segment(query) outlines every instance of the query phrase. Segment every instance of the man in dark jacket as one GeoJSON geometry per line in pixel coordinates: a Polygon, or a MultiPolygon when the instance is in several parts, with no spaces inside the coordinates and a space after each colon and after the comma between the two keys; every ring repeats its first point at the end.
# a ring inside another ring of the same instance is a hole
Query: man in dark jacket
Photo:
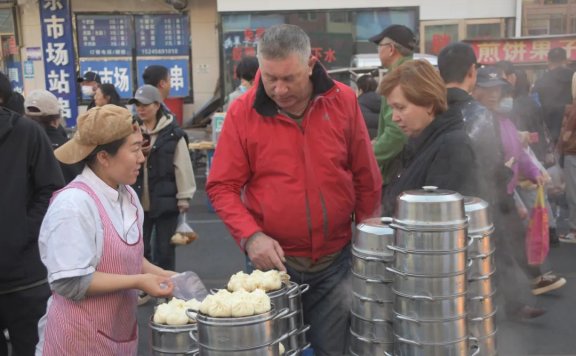
{"type": "Polygon", "coordinates": [[[2,331],[7,328],[15,355],[33,356],[38,339],[37,328],[38,321],[45,312],[46,306],[50,293],[46,278],[46,270],[40,259],[38,244],[39,229],[53,192],[63,186],[64,182],[60,168],[53,154],[48,138],[40,126],[33,121],[3,107],[13,93],[8,80],[4,74],[0,73],[0,132],[0,166],[4,172],[0,176],[0,225],[2,229],[0,236],[0,314],[0,355],[7,355],[7,344],[2,331]]]}
{"type": "Polygon", "coordinates": [[[563,48],[558,47],[550,50],[548,54],[548,69],[539,80],[535,82],[534,90],[538,95],[542,108],[546,123],[550,132],[554,144],[558,143],[563,118],[566,105],[570,105],[572,101],[571,84],[572,86],[573,71],[566,66],[567,56],[567,51],[563,48]]]}
{"type": "Polygon", "coordinates": [[[490,111],[479,103],[469,94],[475,88],[477,79],[477,65],[475,53],[470,45],[459,42],[448,45],[438,55],[438,68],[447,86],[448,104],[450,108],[460,110],[478,162],[479,185],[480,189],[478,196],[489,203],[495,228],[494,239],[496,246],[496,260],[500,289],[506,300],[506,307],[507,311],[523,318],[531,318],[544,314],[543,310],[526,306],[519,302],[518,296],[525,297],[529,295],[528,281],[522,275],[518,265],[510,252],[511,247],[507,242],[507,227],[510,219],[514,222],[513,226],[521,230],[522,226],[521,221],[516,211],[514,201],[506,192],[506,183],[509,179],[510,174],[504,164],[504,157],[500,140],[500,133],[492,115],[490,111]]]}

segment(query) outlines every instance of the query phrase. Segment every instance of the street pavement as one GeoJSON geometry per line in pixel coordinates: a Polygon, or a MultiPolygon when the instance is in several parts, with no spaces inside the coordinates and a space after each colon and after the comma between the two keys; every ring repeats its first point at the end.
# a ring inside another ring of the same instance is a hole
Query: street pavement
{"type": "MultiPolygon", "coordinates": [[[[498,347],[500,356],[543,356],[576,355],[576,244],[563,243],[558,247],[552,248],[550,252],[550,264],[555,273],[567,278],[567,284],[561,289],[533,298],[537,306],[547,310],[546,314],[530,321],[517,322],[513,321],[500,322],[498,326],[498,347]]],[[[189,246],[177,247],[177,268],[179,272],[191,270],[197,273],[208,288],[223,287],[230,275],[244,268],[244,257],[215,213],[209,209],[204,188],[205,180],[200,167],[197,172],[198,190],[191,205],[188,218],[192,226],[199,234],[200,238],[189,246]]],[[[145,356],[152,355],[150,348],[150,333],[148,322],[153,312],[153,303],[138,308],[140,333],[139,355],[145,356]]]]}

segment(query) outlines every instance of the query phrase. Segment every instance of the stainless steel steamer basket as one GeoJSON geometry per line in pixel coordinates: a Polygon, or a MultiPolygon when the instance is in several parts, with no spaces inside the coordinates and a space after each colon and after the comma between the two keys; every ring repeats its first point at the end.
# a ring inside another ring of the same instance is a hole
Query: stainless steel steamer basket
{"type": "Polygon", "coordinates": [[[408,230],[441,231],[458,230],[467,226],[467,220],[464,209],[463,198],[460,194],[452,191],[439,189],[437,187],[427,186],[420,190],[412,190],[404,192],[397,198],[396,209],[393,222],[397,226],[403,227],[408,230]]]}
{"type": "Polygon", "coordinates": [[[352,331],[350,331],[351,336],[350,339],[350,353],[358,355],[384,355],[393,351],[394,345],[393,341],[386,341],[386,342],[374,340],[369,339],[356,334],[352,331]]]}
{"type": "Polygon", "coordinates": [[[384,217],[382,218],[376,218],[368,219],[357,225],[355,235],[353,239],[353,248],[362,254],[376,256],[390,260],[393,258],[393,252],[386,247],[394,244],[394,230],[389,227],[389,225],[392,220],[391,218],[384,217]]]}
{"type": "Polygon", "coordinates": [[[495,296],[495,291],[492,295],[488,296],[468,296],[467,304],[468,316],[471,318],[483,317],[489,315],[491,315],[496,312],[497,308],[494,300],[495,296]]]}
{"type": "Polygon", "coordinates": [[[367,319],[357,315],[352,310],[351,315],[351,323],[350,330],[357,335],[368,339],[381,341],[384,342],[393,342],[393,329],[392,320],[383,320],[367,319]]]}
{"type": "Polygon", "coordinates": [[[351,312],[365,319],[369,320],[373,319],[378,320],[392,320],[393,314],[393,301],[382,301],[364,297],[353,292],[352,295],[351,312]]]}
{"type": "Polygon", "coordinates": [[[393,274],[392,274],[386,270],[386,267],[391,266],[391,262],[382,259],[378,257],[374,257],[367,255],[362,254],[358,252],[354,249],[352,249],[352,272],[359,276],[369,279],[377,279],[382,281],[391,282],[393,278],[393,274]]]}
{"type": "Polygon", "coordinates": [[[481,349],[477,340],[471,337],[470,338],[466,337],[449,343],[421,343],[395,335],[395,356],[469,356],[479,356],[481,349]]]}
{"type": "Polygon", "coordinates": [[[423,320],[412,318],[396,313],[395,313],[393,322],[395,335],[417,342],[424,343],[450,343],[468,337],[467,318],[464,316],[452,319],[436,320],[423,320]]]}
{"type": "Polygon", "coordinates": [[[165,325],[154,323],[151,316],[149,324],[151,335],[151,340],[152,350],[157,354],[191,354],[192,351],[197,348],[197,343],[192,340],[189,335],[190,331],[196,328],[196,324],[189,324],[178,326],[165,325]]]}
{"type": "Polygon", "coordinates": [[[468,297],[487,296],[492,296],[496,291],[496,283],[494,277],[495,269],[491,274],[480,277],[474,278],[468,278],[468,297]]]}
{"type": "Polygon", "coordinates": [[[493,226],[491,218],[489,214],[489,204],[485,201],[477,197],[464,197],[464,210],[469,219],[468,232],[469,235],[481,235],[493,233],[493,226]]]}
{"type": "Polygon", "coordinates": [[[464,294],[467,290],[467,282],[466,273],[444,276],[432,276],[411,274],[402,272],[392,268],[387,269],[395,274],[393,284],[395,290],[399,293],[405,295],[412,295],[425,296],[435,298],[447,297],[464,294]]]}
{"type": "Polygon", "coordinates": [[[435,298],[427,296],[405,295],[394,291],[395,295],[394,306],[394,311],[399,314],[407,316],[414,319],[437,320],[449,319],[462,317],[467,315],[466,294],[452,296],[440,298],[435,298]]]}
{"type": "Polygon", "coordinates": [[[455,230],[445,231],[431,231],[413,230],[404,226],[392,224],[396,231],[395,240],[395,246],[402,249],[414,251],[459,251],[468,247],[468,239],[464,225],[455,230]]]}
{"type": "Polygon", "coordinates": [[[375,279],[365,278],[354,273],[352,273],[352,291],[358,295],[363,297],[381,301],[393,301],[392,287],[392,283],[388,282],[382,282],[381,280],[375,279]]]}
{"type": "Polygon", "coordinates": [[[279,319],[288,315],[290,309],[284,308],[278,311],[273,304],[271,311],[253,316],[230,318],[217,318],[208,316],[201,313],[190,310],[186,312],[188,316],[197,320],[197,330],[192,330],[190,333],[194,340],[198,342],[200,348],[223,351],[243,350],[261,348],[270,345],[278,340],[278,328],[277,323],[279,319]]]}
{"type": "Polygon", "coordinates": [[[495,271],[495,258],[493,253],[490,254],[478,256],[471,258],[470,261],[472,261],[472,265],[468,273],[468,278],[470,279],[479,278],[483,276],[492,275],[495,271]]]}
{"type": "Polygon", "coordinates": [[[467,252],[466,247],[460,250],[450,251],[408,250],[394,246],[388,246],[396,252],[394,266],[398,270],[404,273],[419,275],[432,275],[437,276],[450,275],[467,272],[467,252]]]}

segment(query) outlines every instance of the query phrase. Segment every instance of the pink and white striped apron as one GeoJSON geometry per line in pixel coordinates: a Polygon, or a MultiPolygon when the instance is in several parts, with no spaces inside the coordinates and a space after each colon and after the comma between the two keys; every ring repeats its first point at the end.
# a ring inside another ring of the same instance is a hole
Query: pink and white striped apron
{"type": "MultiPolygon", "coordinates": [[[[79,301],[74,301],[53,292],[51,306],[48,311],[43,350],[43,356],[79,356],[83,355],[106,356],[128,356],[137,354],[138,341],[137,312],[137,290],[132,289],[96,296],[91,296],[79,301]]],[[[141,231],[138,241],[131,245],[122,240],[116,231],[101,202],[93,190],[87,185],[81,182],[73,182],[63,189],[81,189],[91,196],[98,208],[99,215],[103,224],[104,238],[102,255],[96,271],[104,273],[131,275],[141,273],[143,256],[143,245],[141,231]]],[[[131,191],[131,203],[135,201],[134,195],[131,191]]],[[[138,221],[142,218],[137,215],[138,221]]]]}

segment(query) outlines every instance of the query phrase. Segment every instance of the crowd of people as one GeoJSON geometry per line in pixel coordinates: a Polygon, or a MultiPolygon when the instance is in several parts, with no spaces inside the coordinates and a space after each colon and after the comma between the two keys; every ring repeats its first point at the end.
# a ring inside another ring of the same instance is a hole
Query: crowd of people
{"type": "MultiPolygon", "coordinates": [[[[394,215],[395,201],[402,192],[430,185],[482,198],[489,203],[495,229],[497,280],[506,318],[524,319],[538,317],[547,311],[535,307],[532,297],[561,288],[567,281],[550,270],[548,262],[533,264],[526,258],[525,239],[538,189],[545,186],[550,244],[576,242],[576,76],[566,65],[566,51],[560,47],[549,50],[549,69],[532,85],[526,72],[509,62],[481,67],[470,44],[452,43],[440,51],[437,69],[426,61],[412,60],[417,38],[405,25],[391,25],[371,38],[387,73],[379,83],[369,75],[358,77],[357,91],[332,79],[312,54],[309,36],[296,25],[276,25],[267,29],[259,42],[257,58],[245,58],[236,70],[240,85],[226,102],[226,117],[205,188],[213,207],[252,266],[263,270],[276,269],[287,272],[293,281],[311,285],[302,300],[305,323],[312,325],[308,336],[316,355],[342,355],[347,353],[350,295],[350,275],[352,227],[368,218],[394,215]],[[568,209],[570,230],[562,235],[557,223],[559,211],[568,209]]],[[[104,355],[137,355],[137,306],[154,297],[169,297],[173,288],[170,277],[176,273],[174,246],[169,243],[179,215],[188,212],[196,187],[185,134],[164,102],[171,89],[168,69],[155,64],[144,71],[143,84],[129,101],[136,112],[127,111],[113,85],[102,83],[97,73],[88,72],[78,79],[84,95],[92,99],[87,111],[78,116],[76,132],[70,140],[61,124],[59,101],[47,90],[34,90],[24,98],[13,92],[7,77],[0,73],[0,163],[11,172],[0,177],[0,225],[6,228],[1,236],[0,330],[7,330],[16,355],[78,355],[89,349],[104,355]],[[26,308],[11,308],[16,302],[26,308]]],[[[0,333],[0,355],[8,355],[5,332],[0,333]]]]}
{"type": "Polygon", "coordinates": [[[144,73],[144,83],[127,103],[135,105],[136,115],[126,109],[113,85],[101,83],[98,73],[88,72],[78,79],[84,95],[92,99],[89,108],[77,118],[77,127],[72,139],[62,125],[62,112],[58,99],[47,90],[33,90],[24,98],[12,91],[8,78],[0,72],[0,161],[10,174],[2,175],[3,188],[0,192],[1,225],[6,228],[1,238],[3,247],[0,265],[5,271],[0,280],[0,355],[8,355],[7,336],[14,355],[78,355],[90,352],[101,355],[137,355],[137,306],[154,297],[169,297],[174,289],[170,277],[175,274],[175,246],[170,244],[179,214],[187,211],[196,188],[186,135],[164,103],[170,89],[169,71],[163,66],[149,66],[144,73]]]}

